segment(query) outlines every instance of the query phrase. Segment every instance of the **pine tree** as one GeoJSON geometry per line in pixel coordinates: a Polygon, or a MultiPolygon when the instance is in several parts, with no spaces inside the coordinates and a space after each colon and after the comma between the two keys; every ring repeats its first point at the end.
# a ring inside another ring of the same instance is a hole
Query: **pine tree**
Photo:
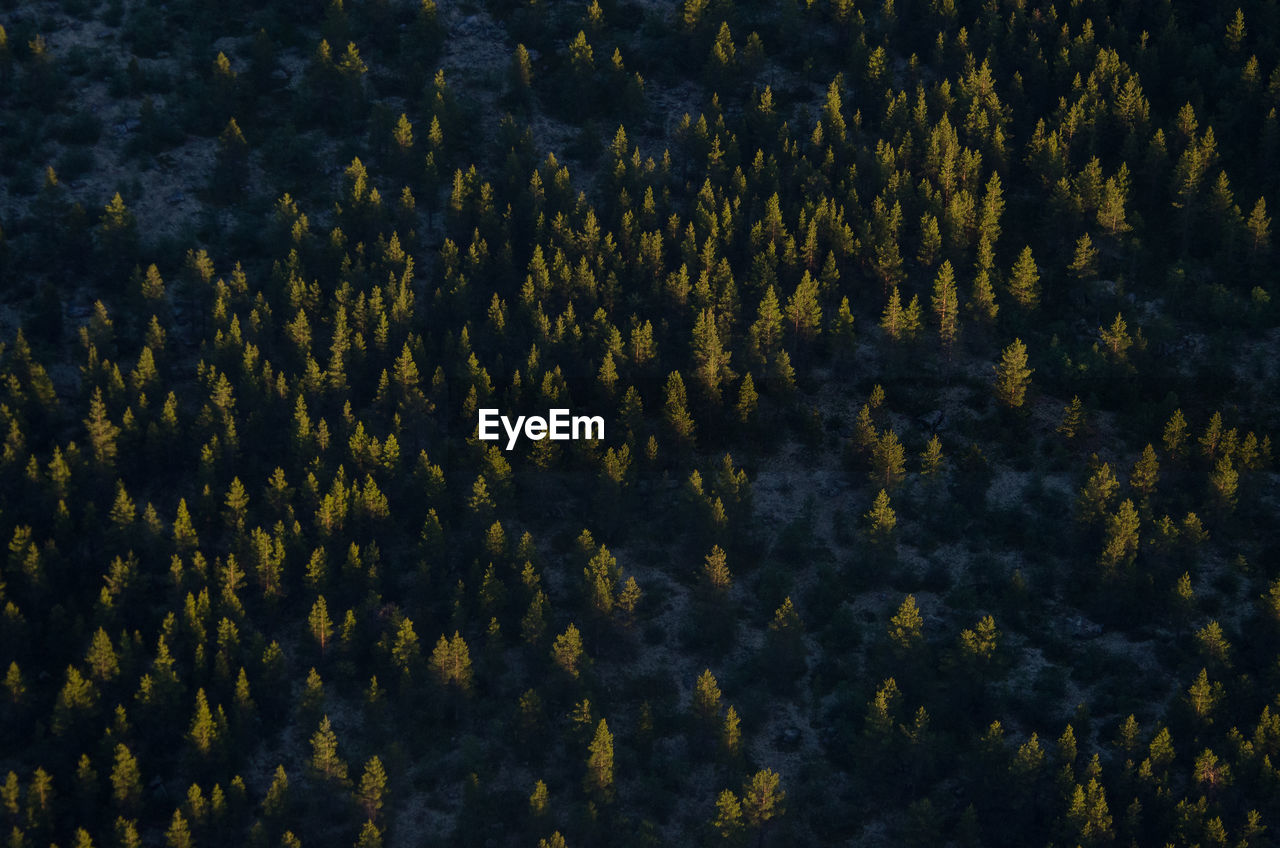
{"type": "Polygon", "coordinates": [[[732,585],[732,576],[727,564],[727,557],[721,546],[715,545],[705,559],[703,570],[704,577],[708,585],[718,594],[725,594],[732,585]]]}
{"type": "Polygon", "coordinates": [[[362,826],[356,841],[354,844],[355,848],[382,848],[383,844],[382,833],[372,820],[366,820],[362,826]]]}
{"type": "Polygon", "coordinates": [[[920,454],[921,466],[921,474],[926,477],[935,477],[945,469],[945,459],[939,438],[935,433],[928,442],[924,451],[920,454]]]}
{"type": "Polygon", "coordinates": [[[897,649],[905,651],[913,649],[923,641],[923,619],[919,611],[914,595],[907,595],[893,617],[891,617],[888,629],[889,638],[897,649]]]}
{"type": "Polygon", "coordinates": [[[144,299],[152,303],[162,301],[165,295],[165,285],[156,265],[152,262],[147,269],[140,285],[140,290],[144,299]]]}
{"type": "Polygon", "coordinates": [[[1155,492],[1159,477],[1159,463],[1154,449],[1151,444],[1147,444],[1139,460],[1136,462],[1130,477],[1130,485],[1141,494],[1144,502],[1148,501],[1155,492]]]}
{"type": "Polygon", "coordinates": [[[100,218],[95,236],[99,254],[106,267],[113,274],[123,279],[134,264],[138,248],[137,222],[132,212],[126,206],[119,192],[116,192],[110,202],[106,205],[100,218]]]}
{"type": "Polygon", "coordinates": [[[779,775],[770,769],[765,769],[757,772],[744,784],[742,792],[742,807],[744,819],[750,828],[759,831],[771,820],[783,814],[786,792],[781,789],[779,775]]]}
{"type": "Polygon", "coordinates": [[[756,391],[752,374],[748,371],[740,384],[738,400],[735,408],[740,422],[746,424],[753,417],[758,401],[758,395],[756,391]]]}
{"type": "Polygon", "coordinates": [[[308,618],[308,628],[323,658],[326,651],[328,644],[334,633],[334,627],[327,609],[327,602],[322,594],[315,600],[308,618]]]}
{"type": "Polygon", "coordinates": [[[1239,51],[1247,34],[1243,12],[1241,8],[1237,8],[1234,16],[1227,26],[1225,31],[1224,40],[1229,50],[1233,52],[1239,51]]]}
{"type": "Polygon", "coordinates": [[[1120,362],[1124,361],[1128,350],[1133,344],[1132,339],[1127,332],[1127,326],[1121,313],[1117,313],[1115,320],[1111,326],[1107,328],[1099,327],[1099,334],[1103,344],[1114,361],[1120,362]]]}
{"type": "Polygon", "coordinates": [[[118,743],[115,748],[113,769],[111,773],[112,795],[114,801],[122,812],[131,812],[137,809],[142,797],[142,785],[141,774],[137,761],[128,748],[122,743],[118,743]]]}
{"type": "Polygon", "coordinates": [[[100,388],[95,388],[91,397],[89,417],[83,422],[87,432],[95,463],[103,470],[110,470],[114,465],[117,454],[117,440],[121,431],[109,418],[100,388]]]}
{"type": "Polygon", "coordinates": [[[1017,409],[1022,406],[1033,369],[1028,369],[1026,347],[1020,339],[1016,339],[1003,350],[1000,364],[995,367],[996,377],[995,385],[997,398],[1002,405],[1011,409],[1017,409]]]}
{"type": "Polygon", "coordinates": [[[1012,269],[1008,283],[1011,296],[1023,308],[1029,310],[1035,307],[1039,299],[1039,289],[1040,275],[1029,245],[1023,249],[1012,269]]]}
{"type": "Polygon", "coordinates": [[[1082,402],[1078,395],[1073,397],[1072,401],[1064,406],[1062,418],[1057,430],[1069,440],[1075,439],[1082,431],[1084,427],[1084,412],[1082,402]]]}
{"type": "Polygon", "coordinates": [[[782,329],[782,312],[773,286],[768,286],[759,305],[756,321],[751,325],[748,333],[751,352],[753,357],[760,362],[766,362],[780,344],[782,329]]]}
{"type": "Polygon", "coordinates": [[[721,385],[724,381],[733,379],[734,375],[728,366],[732,354],[725,350],[718,333],[713,311],[708,308],[699,313],[693,332],[693,351],[696,377],[711,402],[719,406],[721,398],[721,385]]]}
{"type": "Polygon", "coordinates": [[[92,681],[83,677],[76,667],[68,666],[64,683],[56,699],[52,719],[52,728],[55,735],[63,735],[82,717],[92,712],[98,704],[99,694],[92,681]]]}
{"type": "Polygon", "coordinates": [[[1175,410],[1166,424],[1163,431],[1162,442],[1165,451],[1169,456],[1180,457],[1185,456],[1188,433],[1187,423],[1180,408],[1175,410]]]}
{"type": "Polygon", "coordinates": [[[602,718],[597,726],[594,737],[588,748],[587,772],[584,784],[587,793],[602,801],[612,800],[614,791],[614,756],[613,737],[608,728],[606,720],[602,718]]]}
{"type": "Polygon", "coordinates": [[[1120,505],[1116,513],[1109,518],[1106,533],[1106,539],[1100,561],[1107,573],[1112,574],[1119,568],[1132,562],[1138,551],[1140,520],[1138,513],[1132,501],[1126,498],[1120,505]]]}
{"type": "Polygon", "coordinates": [[[988,269],[982,268],[976,272],[971,298],[966,306],[976,318],[983,323],[990,324],[994,322],[998,314],[999,308],[995,298],[995,293],[988,269]]]}
{"type": "Polygon", "coordinates": [[[1078,517],[1085,523],[1093,523],[1101,520],[1109,511],[1111,504],[1119,490],[1119,482],[1107,463],[1102,463],[1091,475],[1086,484],[1079,493],[1076,504],[1078,517]]]}
{"type": "Polygon", "coordinates": [[[420,654],[419,639],[414,629],[412,620],[406,616],[402,618],[397,628],[391,649],[391,656],[396,666],[406,678],[412,676],[412,670],[417,664],[420,654]]]}
{"type": "Polygon", "coordinates": [[[1099,251],[1093,244],[1088,233],[1084,233],[1077,241],[1072,261],[1068,267],[1078,279],[1082,281],[1094,278],[1097,272],[1097,262],[1099,251]]]}
{"type": "Polygon", "coordinates": [[[875,442],[872,451],[872,467],[871,480],[887,490],[893,490],[901,483],[905,476],[905,449],[892,429],[886,429],[875,442]]]}
{"type": "Polygon", "coordinates": [[[565,632],[556,637],[553,645],[552,656],[557,666],[575,679],[579,676],[583,659],[583,646],[580,633],[574,624],[570,623],[565,632]]]}
{"type": "Polygon", "coordinates": [[[289,797],[289,782],[287,773],[282,765],[277,765],[271,784],[263,800],[263,814],[270,821],[279,822],[283,821],[288,811],[289,797]]]}
{"type": "Polygon", "coordinates": [[[695,430],[695,424],[687,408],[687,397],[684,383],[678,371],[672,371],[667,379],[665,408],[666,420],[679,441],[689,443],[693,441],[695,430]]]}
{"type": "Polygon", "coordinates": [[[921,323],[921,309],[918,297],[914,295],[906,307],[902,307],[899,287],[893,286],[880,321],[881,329],[894,341],[912,341],[919,334],[921,323]]]}
{"type": "Polygon", "coordinates": [[[469,649],[460,632],[456,631],[451,640],[442,634],[433,651],[431,659],[432,671],[442,686],[454,686],[464,693],[469,693],[472,685],[472,668],[469,649]]]}
{"type": "Polygon", "coordinates": [[[372,822],[378,820],[381,814],[387,786],[387,776],[381,761],[377,756],[373,756],[366,763],[361,778],[358,791],[358,802],[367,819],[372,822]]]}
{"type": "Polygon", "coordinates": [[[855,448],[860,452],[866,452],[872,449],[877,443],[879,437],[871,413],[872,404],[868,403],[862,406],[855,422],[854,435],[852,439],[855,448]]]}
{"type": "Polygon", "coordinates": [[[726,842],[734,843],[740,839],[744,826],[742,807],[737,795],[731,790],[725,788],[718,796],[716,804],[716,814],[712,821],[712,826],[726,842]]]}
{"type": "Polygon", "coordinates": [[[188,824],[180,809],[175,809],[169,826],[165,833],[165,837],[167,848],[194,848],[195,844],[188,824]]]}
{"type": "Polygon", "coordinates": [[[718,720],[721,702],[721,692],[716,679],[708,668],[698,678],[695,683],[693,697],[693,710],[696,717],[700,720],[707,723],[713,723],[718,720]]]}
{"type": "Polygon", "coordinates": [[[1223,419],[1220,411],[1215,411],[1212,415],[1209,422],[1206,426],[1204,433],[1198,438],[1202,455],[1210,459],[1216,458],[1223,440],[1223,419]]]}
{"type": "Polygon", "coordinates": [[[878,544],[887,544],[891,541],[896,523],[896,515],[890,505],[890,500],[887,491],[882,489],[876,497],[871,509],[865,516],[869,523],[868,532],[872,541],[878,544]]]}
{"type": "Polygon", "coordinates": [[[942,238],[937,219],[933,214],[925,213],[921,219],[921,230],[920,245],[917,255],[917,263],[926,268],[932,267],[942,246],[942,238]]]}
{"type": "Polygon", "coordinates": [[[1259,197],[1247,221],[1246,227],[1249,234],[1251,252],[1254,257],[1262,255],[1270,246],[1270,230],[1271,220],[1267,215],[1265,197],[1259,197]]]}
{"type": "Polygon", "coordinates": [[[808,271],[805,271],[793,294],[788,301],[786,309],[787,318],[797,336],[802,339],[809,339],[817,335],[820,331],[822,312],[819,302],[817,281],[812,278],[808,271]]]}
{"type": "Polygon", "coordinates": [[[1229,658],[1231,647],[1224,634],[1221,626],[1217,620],[1211,620],[1205,627],[1196,632],[1195,637],[1199,651],[1206,656],[1220,667],[1229,667],[1229,658]]]}
{"type": "Polygon", "coordinates": [[[114,826],[115,844],[117,848],[142,848],[142,842],[138,830],[138,824],[136,819],[126,819],[122,817],[117,817],[114,826]]]}
{"type": "Polygon", "coordinates": [[[192,718],[187,735],[189,739],[202,756],[207,757],[213,752],[214,748],[219,742],[219,728],[209,704],[205,692],[202,688],[197,691],[195,711],[192,718]]]}
{"type": "Polygon", "coordinates": [[[740,719],[734,706],[729,704],[721,730],[720,742],[722,750],[729,762],[736,762],[741,755],[742,743],[740,723],[740,719]]]}
{"type": "Polygon", "coordinates": [[[1231,458],[1224,456],[1219,459],[1210,475],[1210,485],[1218,507],[1223,513],[1230,513],[1236,506],[1239,475],[1233,466],[1231,458]]]}
{"type": "Polygon", "coordinates": [[[959,314],[958,295],[952,267],[950,261],[946,260],[942,264],[935,279],[932,300],[932,309],[938,324],[939,339],[944,352],[949,359],[959,329],[958,318],[959,314]]]}
{"type": "Polygon", "coordinates": [[[773,361],[770,377],[771,388],[781,395],[785,396],[791,393],[795,387],[795,372],[787,350],[779,350],[773,361]]]}
{"type": "Polygon", "coordinates": [[[116,653],[110,638],[104,629],[99,627],[92,639],[85,660],[89,667],[91,676],[99,682],[109,681],[119,674],[119,665],[116,653]]]}
{"type": "Polygon", "coordinates": [[[347,766],[338,753],[338,740],[327,715],[322,718],[317,730],[312,736],[310,741],[312,753],[310,765],[314,773],[323,781],[344,784],[349,780],[347,766]]]}

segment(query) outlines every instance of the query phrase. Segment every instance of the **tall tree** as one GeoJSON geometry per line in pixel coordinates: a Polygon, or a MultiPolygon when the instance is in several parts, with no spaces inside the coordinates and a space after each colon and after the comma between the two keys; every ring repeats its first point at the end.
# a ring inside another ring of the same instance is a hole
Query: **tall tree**
{"type": "Polygon", "coordinates": [[[312,736],[310,741],[312,753],[310,764],[314,773],[323,781],[345,785],[348,779],[347,764],[338,753],[338,738],[327,715],[322,718],[317,730],[312,736]]]}
{"type": "Polygon", "coordinates": [[[1020,254],[1011,271],[1008,283],[1010,294],[1017,303],[1025,309],[1030,310],[1037,305],[1040,295],[1040,273],[1032,254],[1031,249],[1028,245],[1020,254]]]}
{"type": "Polygon", "coordinates": [[[606,720],[602,718],[597,726],[594,736],[588,748],[587,773],[584,783],[586,791],[598,800],[607,801],[612,799],[614,792],[614,754],[613,737],[608,728],[606,720]]]}
{"type": "Polygon", "coordinates": [[[995,387],[997,400],[1005,407],[1015,409],[1022,407],[1033,370],[1027,367],[1027,353],[1025,344],[1020,339],[1016,339],[1003,350],[1000,363],[994,368],[996,376],[995,387]]]}
{"type": "Polygon", "coordinates": [[[932,309],[938,325],[939,339],[944,352],[949,360],[959,331],[959,313],[958,296],[954,274],[950,261],[946,260],[942,264],[935,279],[932,298],[932,309]]]}

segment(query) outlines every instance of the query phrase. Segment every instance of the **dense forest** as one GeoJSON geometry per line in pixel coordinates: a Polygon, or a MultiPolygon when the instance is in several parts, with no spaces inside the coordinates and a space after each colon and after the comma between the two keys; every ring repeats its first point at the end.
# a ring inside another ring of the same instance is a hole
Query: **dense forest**
{"type": "Polygon", "coordinates": [[[1280,6],[1268,0],[775,0],[40,0],[0,0],[0,658],[0,839],[9,848],[393,846],[1261,846],[1280,844],[1280,495],[1273,460],[1280,348],[1271,210],[1280,200],[1280,6]],[[520,416],[560,408],[605,418],[604,439],[481,441],[476,426],[482,407],[520,416]]]}

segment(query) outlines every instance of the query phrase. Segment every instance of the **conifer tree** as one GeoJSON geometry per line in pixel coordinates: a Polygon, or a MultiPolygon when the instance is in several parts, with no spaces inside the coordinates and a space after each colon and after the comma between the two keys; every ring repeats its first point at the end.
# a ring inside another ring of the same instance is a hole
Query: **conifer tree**
{"type": "Polygon", "coordinates": [[[472,685],[472,669],[469,648],[457,630],[451,640],[441,635],[432,653],[431,668],[442,686],[453,686],[464,693],[468,693],[472,685]]]}
{"type": "Polygon", "coordinates": [[[810,339],[820,332],[822,310],[819,302],[817,281],[813,279],[809,272],[805,271],[796,289],[787,302],[786,315],[794,333],[801,339],[810,339]]]}
{"type": "Polygon", "coordinates": [[[203,757],[209,757],[219,742],[219,728],[209,704],[205,692],[202,688],[197,691],[195,710],[188,731],[188,738],[203,757]]]}
{"type": "Polygon", "coordinates": [[[944,470],[946,462],[938,435],[934,434],[929,441],[920,456],[921,464],[921,474],[927,477],[935,477],[944,470]]]}
{"type": "Polygon", "coordinates": [[[1080,281],[1091,279],[1096,276],[1099,251],[1093,244],[1088,233],[1084,233],[1077,241],[1069,268],[1080,281]]]}
{"type": "Polygon", "coordinates": [[[695,425],[687,407],[687,396],[684,383],[678,371],[672,371],[668,377],[666,384],[666,395],[665,408],[666,420],[679,441],[689,443],[694,439],[695,425]]]}
{"type": "Polygon", "coordinates": [[[367,819],[372,822],[376,822],[380,817],[384,801],[387,785],[387,776],[381,761],[377,756],[373,756],[366,762],[361,778],[358,791],[358,798],[360,806],[367,819]]]}
{"type": "Polygon", "coordinates": [[[1127,332],[1127,326],[1121,313],[1117,313],[1114,322],[1107,328],[1099,327],[1099,334],[1102,342],[1113,361],[1121,362],[1125,360],[1128,350],[1134,342],[1127,332]]]}
{"type": "Polygon", "coordinates": [[[556,637],[553,645],[552,654],[555,663],[571,677],[575,678],[579,676],[583,659],[583,646],[580,633],[574,624],[570,623],[565,632],[556,637]]]}
{"type": "Polygon", "coordinates": [[[383,844],[382,833],[372,820],[366,820],[362,826],[355,843],[354,844],[355,848],[382,848],[383,844]]]}
{"type": "Polygon", "coordinates": [[[727,564],[727,558],[725,552],[719,545],[715,545],[705,559],[703,570],[704,577],[708,585],[717,593],[722,594],[728,591],[732,584],[732,576],[727,564]]]}
{"type": "Polygon", "coordinates": [[[140,770],[137,761],[126,745],[119,743],[115,747],[114,762],[111,774],[112,797],[121,812],[128,813],[136,810],[142,798],[142,783],[140,770]]]}
{"type": "Polygon", "coordinates": [[[737,795],[732,790],[724,789],[718,796],[716,804],[716,814],[712,821],[712,826],[725,841],[732,843],[737,841],[743,832],[744,826],[742,807],[737,795]]]}
{"type": "Polygon", "coordinates": [[[585,780],[585,789],[592,796],[603,801],[611,800],[614,793],[614,756],[613,737],[608,728],[606,720],[602,718],[597,726],[594,737],[588,748],[587,772],[585,780]]]}
{"type": "Polygon", "coordinates": [[[720,708],[721,692],[716,679],[709,669],[705,669],[695,682],[693,698],[693,710],[696,717],[702,721],[710,723],[718,720],[720,708]]]}
{"type": "Polygon", "coordinates": [[[95,387],[90,402],[89,416],[84,422],[95,463],[101,469],[106,470],[113,469],[117,454],[117,441],[121,429],[111,422],[107,412],[101,389],[95,387]]]}
{"type": "Polygon", "coordinates": [[[315,600],[308,618],[308,628],[323,657],[334,632],[334,627],[327,609],[327,602],[322,594],[315,600]]]}
{"type": "Polygon", "coordinates": [[[1035,307],[1039,301],[1040,291],[1040,274],[1029,246],[1023,249],[1011,271],[1008,284],[1010,293],[1014,300],[1023,308],[1029,310],[1035,307]]]}
{"type": "Polygon", "coordinates": [[[99,682],[106,682],[118,675],[120,670],[116,653],[110,638],[104,629],[99,627],[93,637],[85,659],[89,667],[91,676],[99,682]]]}
{"type": "Polygon", "coordinates": [[[742,792],[742,804],[743,816],[749,828],[757,831],[761,830],[773,819],[783,814],[786,792],[781,789],[779,775],[770,769],[764,769],[757,772],[744,784],[742,792]]]}
{"type": "Polygon", "coordinates": [[[896,515],[890,504],[889,494],[883,488],[876,497],[870,510],[865,516],[868,521],[868,533],[873,542],[883,545],[887,544],[891,541],[896,523],[896,515]]]}
{"type": "Polygon", "coordinates": [[[754,415],[758,401],[758,396],[752,375],[749,371],[740,383],[738,400],[735,408],[740,422],[744,424],[748,423],[754,415]]]}
{"type": "Polygon", "coordinates": [[[759,305],[756,320],[751,326],[748,334],[752,355],[755,359],[761,362],[767,361],[780,343],[782,327],[782,312],[773,286],[768,286],[759,305]]]}
{"type": "Polygon", "coordinates": [[[890,620],[888,631],[889,637],[895,648],[905,651],[913,649],[923,641],[923,619],[919,611],[914,595],[907,595],[896,613],[890,620]]]}
{"type": "Polygon", "coordinates": [[[1082,432],[1084,425],[1084,415],[1083,404],[1077,394],[1064,408],[1061,422],[1056,430],[1061,433],[1069,440],[1073,440],[1082,432]]]}
{"type": "Polygon", "coordinates": [[[1159,463],[1154,449],[1151,444],[1147,444],[1139,460],[1136,462],[1130,477],[1130,485],[1141,494],[1144,502],[1148,501],[1155,492],[1159,477],[1159,463]]]}
{"type": "Polygon", "coordinates": [[[1249,216],[1246,225],[1250,240],[1251,253],[1255,258],[1263,254],[1270,247],[1270,230],[1271,220],[1267,215],[1265,198],[1260,196],[1249,216]]]}
{"type": "Polygon", "coordinates": [[[1233,466],[1231,459],[1226,456],[1220,457],[1210,475],[1210,486],[1218,507],[1223,513],[1230,513],[1236,506],[1239,475],[1233,466]]]}
{"type": "Polygon", "coordinates": [[[323,781],[345,785],[348,779],[347,765],[338,753],[338,738],[327,715],[322,718],[317,730],[312,736],[310,741],[312,754],[310,763],[312,771],[323,781]]]}
{"type": "Polygon", "coordinates": [[[195,843],[187,821],[180,809],[175,809],[169,826],[165,832],[166,848],[194,848],[195,843]]]}
{"type": "Polygon", "coordinates": [[[1081,490],[1077,499],[1077,513],[1081,521],[1088,523],[1100,521],[1108,512],[1112,502],[1119,490],[1119,483],[1108,463],[1101,463],[1089,478],[1086,484],[1081,490]]]}
{"type": "Polygon", "coordinates": [[[721,399],[721,386],[724,381],[733,379],[734,375],[728,366],[732,354],[725,350],[720,338],[712,310],[708,308],[699,313],[693,332],[693,348],[696,376],[706,395],[717,406],[721,399]]]}
{"type": "Polygon", "coordinates": [[[886,429],[875,442],[872,451],[872,480],[887,490],[895,489],[905,477],[905,450],[895,433],[890,429],[886,429]]]}
{"type": "Polygon", "coordinates": [[[722,750],[730,762],[736,762],[741,754],[742,743],[740,723],[740,719],[734,705],[728,705],[721,731],[720,741],[722,750]]]}
{"type": "Polygon", "coordinates": [[[545,816],[548,811],[549,805],[549,792],[546,783],[540,779],[535,782],[534,788],[529,799],[529,806],[531,815],[536,818],[541,818],[545,816]]]}
{"type": "Polygon", "coordinates": [[[997,400],[1004,406],[1011,409],[1017,409],[1022,406],[1033,369],[1027,369],[1026,347],[1020,339],[1016,339],[1003,350],[1000,364],[995,366],[996,380],[995,384],[997,400]]]}
{"type": "Polygon", "coordinates": [[[944,260],[935,279],[932,300],[932,309],[938,325],[939,340],[945,354],[949,358],[959,330],[958,318],[959,314],[958,297],[953,269],[949,260],[944,260]]]}
{"type": "Polygon", "coordinates": [[[1140,519],[1132,500],[1126,499],[1120,505],[1116,513],[1109,518],[1106,533],[1106,539],[1100,562],[1108,574],[1112,574],[1117,568],[1131,564],[1138,551],[1140,519]]]}
{"type": "Polygon", "coordinates": [[[1163,430],[1162,443],[1166,453],[1175,457],[1185,457],[1188,434],[1187,423],[1180,408],[1174,411],[1163,430]]]}
{"type": "Polygon", "coordinates": [[[127,269],[133,267],[138,248],[138,238],[137,223],[134,215],[125,204],[119,192],[116,192],[100,217],[96,233],[96,246],[106,269],[116,276],[123,278],[127,273],[127,269]]]}

